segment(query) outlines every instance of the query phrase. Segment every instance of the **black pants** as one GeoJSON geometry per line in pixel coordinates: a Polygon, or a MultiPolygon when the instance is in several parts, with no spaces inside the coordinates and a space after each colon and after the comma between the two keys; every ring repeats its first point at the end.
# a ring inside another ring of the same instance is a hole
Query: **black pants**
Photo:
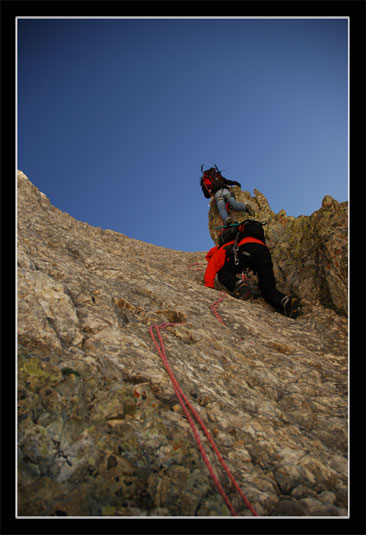
{"type": "Polygon", "coordinates": [[[247,267],[257,272],[259,287],[264,299],[276,308],[280,308],[281,299],[286,295],[277,290],[276,283],[273,271],[273,265],[268,248],[260,244],[254,243],[247,243],[240,247],[238,254],[240,264],[236,265],[232,254],[227,254],[226,262],[218,273],[218,280],[232,293],[235,284],[238,280],[236,275],[242,272],[247,267]],[[250,253],[250,258],[240,253],[244,251],[250,253]]]}

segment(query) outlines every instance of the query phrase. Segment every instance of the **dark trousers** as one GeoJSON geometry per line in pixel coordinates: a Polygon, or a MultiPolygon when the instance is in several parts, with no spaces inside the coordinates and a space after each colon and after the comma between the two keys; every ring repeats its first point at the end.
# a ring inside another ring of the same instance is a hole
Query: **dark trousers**
{"type": "Polygon", "coordinates": [[[239,272],[239,274],[247,267],[257,272],[259,288],[264,299],[276,308],[280,307],[281,300],[286,295],[277,290],[276,283],[273,271],[273,265],[268,248],[260,244],[254,243],[247,243],[240,247],[238,254],[240,264],[236,265],[232,254],[227,254],[226,262],[218,273],[218,280],[231,292],[233,291],[235,284],[238,280],[236,276],[239,272]],[[245,251],[250,253],[249,261],[247,256],[240,254],[245,251]]]}

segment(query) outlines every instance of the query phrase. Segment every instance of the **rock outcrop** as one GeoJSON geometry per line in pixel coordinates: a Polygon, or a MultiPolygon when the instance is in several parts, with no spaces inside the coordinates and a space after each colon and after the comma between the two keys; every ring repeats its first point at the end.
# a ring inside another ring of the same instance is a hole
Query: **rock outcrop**
{"type": "MultiPolygon", "coordinates": [[[[265,196],[255,189],[253,198],[248,191],[241,191],[239,187],[234,187],[233,192],[239,202],[250,204],[255,212],[255,219],[265,223],[266,242],[271,251],[274,265],[274,270],[279,289],[285,293],[297,296],[333,309],[339,313],[347,315],[348,311],[348,202],[340,203],[329,196],[324,197],[321,208],[309,216],[291,217],[282,209],[276,215],[271,209],[265,196]]],[[[215,203],[211,202],[209,217],[209,227],[211,236],[216,244],[220,231],[215,227],[223,225],[215,203]]],[[[231,210],[230,214],[234,221],[242,221],[249,215],[231,210]]]]}
{"type": "MultiPolygon", "coordinates": [[[[232,474],[260,516],[348,516],[347,318],[310,299],[305,302],[304,314],[295,320],[279,315],[262,298],[241,302],[226,295],[218,310],[225,326],[220,323],[210,307],[220,297],[217,291],[203,287],[202,272],[194,270],[195,263],[204,264],[205,253],[190,253],[171,250],[134,240],[114,231],[92,227],[55,208],[22,172],[18,176],[18,516],[226,516],[230,513],[210,477],[176,397],[167,372],[149,334],[149,326],[165,322],[179,323],[162,331],[167,357],[179,384],[207,426],[232,474]]],[[[208,454],[221,482],[239,516],[252,515],[213,456],[208,454]]],[[[282,222],[275,216],[271,239],[281,243],[281,228],[300,228],[308,220],[282,222]]],[[[310,221],[326,219],[329,210],[324,206],[310,221]]],[[[287,275],[283,285],[292,283],[290,266],[280,266],[287,275]]],[[[333,254],[324,244],[322,255],[333,254]]],[[[285,247],[295,248],[288,237],[285,247]]],[[[257,203],[266,203],[257,193],[257,203]]],[[[331,234],[322,243],[331,244],[331,234]]],[[[209,452],[205,437],[201,440],[209,452]]]]}

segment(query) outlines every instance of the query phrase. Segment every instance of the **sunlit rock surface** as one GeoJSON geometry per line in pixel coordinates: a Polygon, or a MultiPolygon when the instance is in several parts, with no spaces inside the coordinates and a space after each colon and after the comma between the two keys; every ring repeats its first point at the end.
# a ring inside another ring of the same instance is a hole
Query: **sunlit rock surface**
{"type": "MultiPolygon", "coordinates": [[[[224,327],[209,308],[220,297],[217,291],[203,287],[202,271],[195,271],[194,263],[204,264],[205,253],[189,253],[166,249],[131,239],[114,231],[92,227],[55,208],[22,172],[18,172],[18,512],[19,516],[223,516],[230,515],[203,462],[187,420],[180,407],[168,375],[149,334],[150,325],[165,322],[181,322],[162,331],[168,359],[182,389],[207,426],[232,474],[260,516],[344,516],[348,515],[347,318],[336,310],[344,310],[345,288],[332,289],[331,272],[336,286],[346,266],[327,270],[326,263],[332,256],[339,232],[325,223],[336,211],[341,221],[344,208],[326,197],[320,210],[308,218],[293,219],[272,214],[263,195],[256,193],[257,203],[272,221],[270,228],[277,274],[286,273],[280,284],[306,292],[313,282],[312,293],[305,302],[304,315],[293,321],[277,313],[261,298],[241,302],[227,295],[218,308],[224,327]],[[294,250],[296,239],[312,250],[321,243],[321,250],[312,255],[325,263],[310,266],[309,281],[301,283],[302,256],[282,259],[279,251],[294,250]],[[328,296],[334,304],[333,310],[321,304],[323,288],[315,286],[312,269],[319,274],[318,281],[328,273],[328,296]],[[317,229],[314,237],[308,229],[312,226],[317,229]],[[304,237],[300,232],[305,226],[309,231],[304,237]]],[[[221,483],[240,517],[251,515],[213,455],[208,453],[221,483]]],[[[209,452],[206,438],[201,440],[209,452]]]]}

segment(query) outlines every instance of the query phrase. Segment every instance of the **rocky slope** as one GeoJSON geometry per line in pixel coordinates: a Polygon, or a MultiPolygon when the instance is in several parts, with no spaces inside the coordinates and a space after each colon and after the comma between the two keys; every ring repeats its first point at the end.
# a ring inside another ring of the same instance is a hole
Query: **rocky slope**
{"type": "MultiPolygon", "coordinates": [[[[181,322],[162,331],[167,356],[177,380],[209,430],[234,477],[259,516],[344,516],[348,515],[347,318],[318,303],[316,291],[305,302],[304,315],[295,320],[279,315],[260,298],[242,302],[226,296],[217,309],[226,326],[222,325],[210,308],[220,294],[202,285],[202,273],[193,263],[204,263],[205,253],[188,253],[165,249],[82,223],[54,207],[23,173],[18,172],[18,510],[19,516],[226,516],[230,513],[212,480],[196,446],[187,418],[181,410],[168,375],[149,334],[149,326],[160,322],[181,322]]],[[[208,453],[219,479],[239,516],[251,515],[213,455],[208,453]]],[[[300,228],[305,221],[290,220],[285,224],[300,228]]],[[[326,217],[324,206],[312,219],[326,217]]],[[[272,240],[280,223],[277,217],[272,232],[272,240]]],[[[208,441],[202,436],[202,442],[208,452],[208,441]]],[[[288,279],[278,281],[286,287],[288,279]]]]}

